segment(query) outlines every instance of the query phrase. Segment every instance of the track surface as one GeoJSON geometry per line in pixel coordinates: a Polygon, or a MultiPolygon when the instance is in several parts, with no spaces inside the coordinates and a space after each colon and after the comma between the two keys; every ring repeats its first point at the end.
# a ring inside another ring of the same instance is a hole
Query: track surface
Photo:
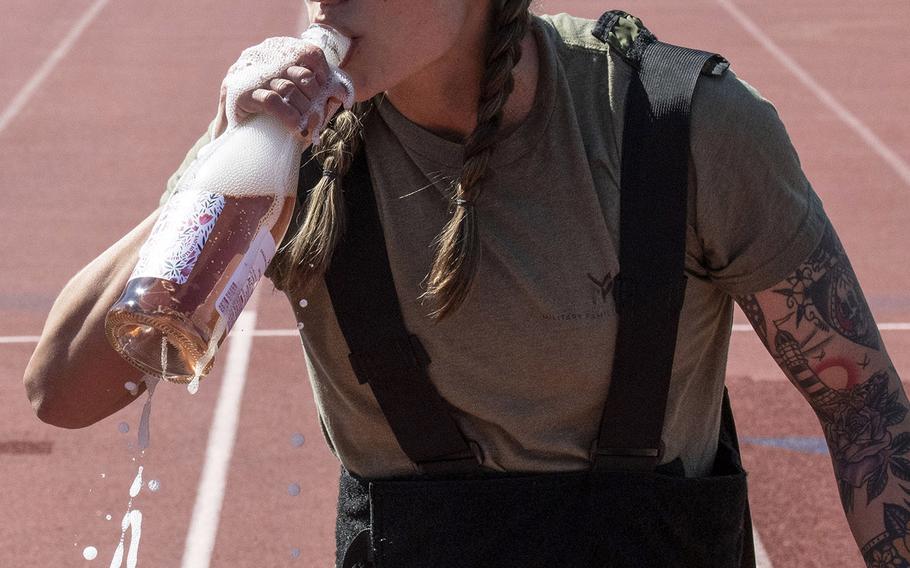
{"type": "MultiPolygon", "coordinates": [[[[256,6],[236,0],[182,2],[9,0],[0,27],[0,109],[0,151],[4,205],[0,210],[0,398],[4,410],[0,423],[0,567],[108,566],[119,537],[119,521],[127,506],[129,486],[141,461],[146,479],[160,480],[160,491],[143,490],[133,504],[144,513],[139,566],[180,567],[188,548],[212,559],[190,567],[330,566],[332,559],[336,463],[322,440],[292,318],[283,296],[261,286],[255,330],[288,330],[284,335],[253,335],[249,363],[229,368],[230,351],[242,351],[236,337],[197,396],[163,384],[154,399],[151,448],[141,457],[133,447],[142,404],[136,404],[88,429],[65,432],[35,420],[19,383],[49,307],[68,278],[153,210],[164,182],[213,114],[221,76],[243,48],[268,36],[292,34],[300,25],[300,1],[280,0],[256,6]],[[195,502],[218,503],[217,482],[200,487],[200,475],[214,460],[207,443],[222,384],[239,385],[245,379],[235,444],[221,445],[227,466],[222,505],[192,528],[195,502]],[[92,561],[82,559],[84,546],[97,546],[100,556],[92,561]],[[302,446],[291,443],[294,433],[304,434],[302,446]],[[288,485],[297,483],[301,493],[291,496],[288,485]]],[[[538,11],[595,17],[606,7],[619,7],[637,14],[664,40],[724,53],[742,76],[775,103],[799,152],[805,169],[844,241],[879,323],[892,324],[883,334],[899,373],[910,379],[910,331],[896,324],[910,322],[910,283],[905,252],[910,216],[910,180],[900,168],[910,162],[910,60],[905,55],[909,48],[910,6],[905,0],[883,0],[865,11],[844,0],[776,2],[742,0],[644,1],[605,7],[589,1],[542,1],[538,11]]],[[[735,333],[727,375],[742,438],[754,440],[744,445],[755,525],[774,567],[862,566],[839,505],[829,458],[809,447],[790,449],[759,444],[759,438],[821,437],[814,415],[749,331],[735,333]]]]}

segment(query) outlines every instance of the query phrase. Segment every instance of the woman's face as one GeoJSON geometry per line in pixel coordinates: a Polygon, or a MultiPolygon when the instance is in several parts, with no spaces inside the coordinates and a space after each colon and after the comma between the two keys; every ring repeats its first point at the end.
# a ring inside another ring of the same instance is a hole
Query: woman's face
{"type": "Polygon", "coordinates": [[[357,100],[362,101],[414,78],[433,64],[452,64],[454,53],[476,34],[482,33],[484,18],[490,0],[334,0],[320,1],[306,0],[310,21],[330,26],[353,39],[352,49],[343,67],[353,80],[357,100]]]}

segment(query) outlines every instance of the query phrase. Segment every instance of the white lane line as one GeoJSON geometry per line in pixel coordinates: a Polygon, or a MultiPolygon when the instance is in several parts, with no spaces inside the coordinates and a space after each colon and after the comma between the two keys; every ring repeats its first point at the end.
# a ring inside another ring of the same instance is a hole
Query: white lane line
{"type": "Polygon", "coordinates": [[[182,561],[182,568],[208,568],[215,544],[224,497],[228,471],[235,443],[241,405],[253,340],[257,316],[255,305],[258,295],[254,294],[247,307],[238,318],[232,330],[218,399],[209,435],[204,466],[200,479],[182,561]]]}
{"type": "Polygon", "coordinates": [[[755,527],[753,525],[753,537],[755,552],[756,568],[773,568],[771,561],[755,527]]]}
{"type": "Polygon", "coordinates": [[[857,117],[835,99],[831,93],[811,77],[808,72],[791,57],[730,0],[716,0],[718,4],[734,18],[752,37],[770,53],[826,106],[865,141],[869,147],[885,161],[906,184],[910,187],[910,166],[857,117]]]}
{"type": "Polygon", "coordinates": [[[37,336],[7,336],[5,337],[0,337],[0,344],[27,343],[37,343],[41,337],[37,336]]]}
{"type": "MultiPolygon", "coordinates": [[[[254,337],[298,337],[300,333],[297,329],[262,329],[250,332],[250,331],[245,332],[254,337]]],[[[12,344],[37,343],[41,337],[37,336],[0,336],[0,344],[12,344]]],[[[882,323],[877,326],[880,331],[910,331],[910,322],[897,322],[893,323],[882,323]]],[[[731,327],[733,332],[752,332],[753,328],[748,324],[735,324],[731,327]]],[[[239,333],[237,331],[232,331],[231,337],[239,333]]]]}
{"type": "Polygon", "coordinates": [[[96,0],[83,14],[41,66],[19,91],[5,110],[0,116],[0,133],[2,133],[9,124],[28,102],[32,95],[44,81],[57,64],[62,60],[85,29],[110,0],[96,0]]]}
{"type": "Polygon", "coordinates": [[[279,337],[290,336],[299,337],[300,333],[297,329],[271,329],[263,330],[258,330],[254,332],[254,336],[259,337],[279,337]]]}

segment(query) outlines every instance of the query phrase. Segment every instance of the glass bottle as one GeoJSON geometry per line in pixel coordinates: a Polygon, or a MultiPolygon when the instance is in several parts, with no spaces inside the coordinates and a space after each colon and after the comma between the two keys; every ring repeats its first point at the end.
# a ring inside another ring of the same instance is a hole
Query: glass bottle
{"type": "MultiPolygon", "coordinates": [[[[194,393],[199,379],[210,371],[216,353],[245,306],[285,234],[295,207],[300,155],[307,145],[271,115],[257,114],[240,123],[230,124],[225,132],[200,150],[196,159],[181,177],[176,191],[166,203],[146,242],[122,295],[107,313],[105,328],[109,342],[125,359],[143,372],[174,382],[189,383],[194,393]]],[[[314,24],[300,38],[321,47],[335,75],[348,90],[347,107],[353,102],[353,92],[349,79],[337,70],[351,42],[330,28],[314,24]]],[[[328,96],[314,102],[314,111],[321,112],[328,96]]],[[[261,51],[252,65],[261,63],[261,51]]],[[[234,115],[228,100],[228,117],[234,115]]],[[[293,41],[297,38],[276,38],[293,41]]]]}

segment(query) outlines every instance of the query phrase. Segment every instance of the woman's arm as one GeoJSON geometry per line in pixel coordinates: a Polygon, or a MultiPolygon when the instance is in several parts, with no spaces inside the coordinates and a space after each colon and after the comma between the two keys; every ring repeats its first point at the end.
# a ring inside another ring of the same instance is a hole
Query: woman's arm
{"type": "Polygon", "coordinates": [[[910,566],[910,424],[908,399],[882,341],[855,274],[834,230],[829,224],[817,249],[787,279],[763,292],[736,298],[758,334],[783,371],[812,406],[820,422],[829,447],[842,504],[853,534],[868,565],[910,566]]]}
{"type": "Polygon", "coordinates": [[[142,373],[125,361],[107,341],[104,330],[105,315],[122,293],[137,258],[139,249],[150,233],[160,210],[156,210],[125,236],[80,271],[67,283],[52,307],[36,348],[25,371],[24,380],[27,394],[39,419],[53,425],[66,428],[81,428],[92,424],[123,408],[135,398],[123,385],[131,380],[143,390],[142,373]]]}

